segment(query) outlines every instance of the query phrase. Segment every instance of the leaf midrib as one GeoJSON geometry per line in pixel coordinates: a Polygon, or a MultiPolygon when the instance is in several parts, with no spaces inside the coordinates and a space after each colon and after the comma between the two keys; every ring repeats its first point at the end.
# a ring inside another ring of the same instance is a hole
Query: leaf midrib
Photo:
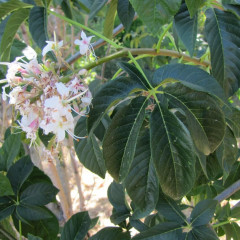
{"type": "MultiPolygon", "coordinates": [[[[129,140],[132,134],[132,132],[135,126],[140,114],[142,113],[142,110],[148,100],[148,98],[146,98],[144,102],[143,102],[141,107],[139,111],[138,112],[137,116],[135,118],[134,122],[130,131],[129,136],[127,139],[127,140],[124,150],[122,159],[125,159],[125,152],[128,145],[129,140]]],[[[121,175],[123,174],[120,175],[122,167],[122,165],[124,161],[121,161],[121,163],[119,173],[119,177],[121,180],[121,175]]]]}

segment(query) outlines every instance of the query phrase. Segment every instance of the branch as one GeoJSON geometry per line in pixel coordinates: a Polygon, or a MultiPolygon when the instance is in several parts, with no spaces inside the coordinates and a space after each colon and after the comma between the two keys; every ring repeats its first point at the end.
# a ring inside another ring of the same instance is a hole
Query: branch
{"type": "Polygon", "coordinates": [[[219,202],[221,202],[226,199],[233,195],[233,194],[239,190],[240,190],[240,180],[239,180],[233,184],[226,189],[221,193],[214,198],[216,200],[219,202]]]}
{"type": "Polygon", "coordinates": [[[192,57],[186,54],[171,50],[160,49],[158,53],[156,49],[150,48],[136,48],[130,49],[126,48],[122,50],[108,56],[101,58],[98,60],[83,67],[84,68],[88,70],[89,70],[105,62],[107,62],[114,59],[127,56],[128,56],[129,51],[132,55],[139,55],[158,56],[166,56],[178,58],[182,58],[184,60],[188,62],[190,62],[206,67],[210,66],[210,62],[206,61],[202,61],[200,58],[192,57]]]}

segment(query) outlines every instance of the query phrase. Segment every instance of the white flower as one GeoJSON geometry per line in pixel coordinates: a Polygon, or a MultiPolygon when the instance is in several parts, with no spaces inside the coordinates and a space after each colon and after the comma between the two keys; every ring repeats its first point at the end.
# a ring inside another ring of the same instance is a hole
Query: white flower
{"type": "Polygon", "coordinates": [[[26,137],[30,139],[31,139],[31,143],[36,140],[36,131],[38,130],[39,124],[39,116],[34,111],[30,111],[28,115],[23,115],[21,121],[18,121],[18,122],[24,132],[25,131],[27,133],[26,137]]]}
{"type": "Polygon", "coordinates": [[[62,109],[60,108],[64,105],[62,105],[62,101],[59,96],[53,96],[53,97],[46,99],[44,103],[44,107],[48,108],[57,109],[62,109]]]}
{"type": "Polygon", "coordinates": [[[20,103],[25,101],[26,96],[25,95],[25,90],[24,90],[19,86],[18,86],[14,88],[13,89],[9,94],[10,95],[8,95],[10,99],[9,103],[11,104],[15,104],[16,105],[20,103]]]}
{"type": "Polygon", "coordinates": [[[2,87],[2,97],[3,101],[6,101],[7,100],[7,96],[9,96],[6,92],[6,88],[9,87],[9,84],[8,84],[2,87]]]}
{"type": "Polygon", "coordinates": [[[63,41],[58,42],[54,41],[46,41],[47,45],[43,48],[42,52],[42,56],[45,56],[47,52],[52,51],[52,50],[55,51],[59,51],[59,50],[63,45],[63,41]]]}
{"type": "Polygon", "coordinates": [[[81,35],[82,40],[77,39],[73,42],[77,45],[79,45],[80,49],[80,54],[83,55],[87,54],[88,51],[90,46],[90,42],[93,36],[91,36],[87,37],[85,33],[82,30],[81,35]]]}
{"type": "Polygon", "coordinates": [[[63,83],[59,82],[60,83],[56,83],[55,85],[59,94],[60,94],[62,98],[67,98],[69,95],[69,88],[64,85],[63,83]]]}

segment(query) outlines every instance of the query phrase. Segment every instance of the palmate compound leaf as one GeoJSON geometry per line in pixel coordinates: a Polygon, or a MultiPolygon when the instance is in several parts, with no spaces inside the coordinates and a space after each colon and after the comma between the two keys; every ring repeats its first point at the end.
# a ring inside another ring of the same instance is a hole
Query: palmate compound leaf
{"type": "Polygon", "coordinates": [[[216,101],[212,96],[205,92],[195,91],[190,88],[185,86],[180,83],[175,83],[173,84],[169,84],[163,88],[164,94],[169,100],[171,105],[176,108],[180,108],[185,114],[188,128],[190,132],[194,142],[199,151],[207,155],[215,151],[217,147],[221,144],[225,133],[225,121],[224,116],[216,101]]]}
{"type": "Polygon", "coordinates": [[[113,178],[118,182],[123,181],[127,175],[130,169],[134,156],[136,148],[137,140],[139,133],[141,127],[145,116],[145,109],[147,106],[147,99],[143,97],[137,97],[128,105],[119,110],[113,118],[111,123],[109,126],[104,138],[103,145],[103,155],[105,160],[105,164],[108,171],[113,178]]]}
{"type": "MultiPolygon", "coordinates": [[[[81,163],[88,169],[103,178],[105,177],[106,170],[104,161],[101,150],[94,134],[90,134],[88,137],[79,141],[74,141],[74,147],[77,155],[81,163]]],[[[87,121],[85,117],[81,117],[83,118],[80,118],[75,127],[74,133],[76,136],[80,136],[83,137],[87,135],[86,125],[86,121],[87,121]]]]}
{"type": "Polygon", "coordinates": [[[158,189],[159,191],[158,181],[153,163],[151,156],[150,143],[150,136],[149,129],[146,129],[143,135],[139,137],[136,148],[136,152],[128,175],[125,182],[126,189],[129,195],[133,202],[136,206],[136,209],[142,212],[138,213],[134,210],[133,218],[139,218],[139,214],[144,214],[140,217],[144,217],[148,214],[152,212],[155,208],[158,197],[158,189]]]}
{"type": "Polygon", "coordinates": [[[141,0],[141,4],[140,5],[139,0],[130,0],[131,3],[133,7],[141,19],[144,23],[154,35],[158,34],[160,31],[162,26],[167,23],[171,21],[173,16],[176,14],[179,9],[181,2],[181,0],[154,0],[156,1],[148,0],[141,0]]]}
{"type": "Polygon", "coordinates": [[[223,88],[225,93],[228,97],[233,95],[238,89],[240,85],[239,78],[240,80],[240,36],[239,34],[240,22],[237,17],[233,14],[229,12],[225,12],[218,9],[208,9],[206,12],[207,19],[205,25],[205,32],[206,38],[210,48],[211,56],[211,63],[213,75],[218,81],[223,88]]]}
{"type": "Polygon", "coordinates": [[[92,132],[98,125],[100,121],[106,113],[110,108],[118,103],[122,100],[128,97],[131,93],[132,92],[140,90],[147,90],[145,86],[137,79],[130,78],[124,77],[119,77],[113,80],[112,80],[104,85],[97,93],[93,99],[91,109],[89,114],[89,118],[87,120],[87,124],[88,132],[92,132]]]}
{"type": "Polygon", "coordinates": [[[176,200],[181,198],[189,192],[193,186],[195,179],[195,162],[196,156],[194,150],[194,146],[189,132],[183,123],[169,110],[164,106],[163,106],[158,103],[151,115],[150,122],[150,130],[151,148],[152,156],[158,176],[160,185],[165,194],[176,200]]]}
{"type": "Polygon", "coordinates": [[[190,14],[186,5],[186,3],[182,3],[182,4],[178,13],[175,15],[174,20],[176,31],[178,36],[182,41],[184,45],[187,49],[191,56],[192,56],[194,52],[197,34],[198,19],[198,15],[196,14],[191,18],[190,19],[190,14]]]}

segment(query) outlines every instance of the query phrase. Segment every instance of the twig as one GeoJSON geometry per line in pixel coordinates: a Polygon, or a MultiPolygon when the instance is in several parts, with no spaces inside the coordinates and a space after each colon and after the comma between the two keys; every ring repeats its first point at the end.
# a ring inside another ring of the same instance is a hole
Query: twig
{"type": "Polygon", "coordinates": [[[226,199],[233,195],[233,194],[239,190],[240,190],[240,180],[239,180],[233,184],[226,189],[214,198],[214,200],[218,200],[216,201],[221,202],[226,199]]]}

